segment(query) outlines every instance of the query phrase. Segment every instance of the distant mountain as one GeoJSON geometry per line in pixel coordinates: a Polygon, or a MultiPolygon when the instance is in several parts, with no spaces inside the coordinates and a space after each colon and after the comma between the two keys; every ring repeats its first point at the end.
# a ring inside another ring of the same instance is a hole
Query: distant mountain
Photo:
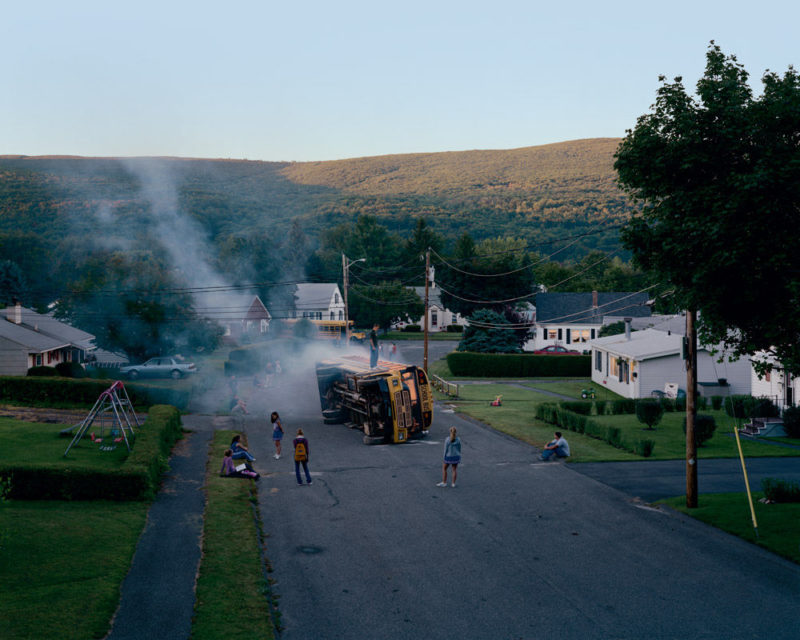
{"type": "MultiPolygon", "coordinates": [[[[620,139],[590,139],[517,149],[396,155],[321,162],[286,163],[228,160],[161,158],[99,158],[0,156],[0,234],[23,230],[53,239],[89,233],[109,217],[133,223],[163,207],[171,207],[194,218],[214,240],[256,229],[282,234],[296,218],[312,237],[323,229],[366,213],[375,216],[390,229],[404,233],[413,228],[416,217],[425,216],[431,227],[452,240],[466,230],[476,239],[507,235],[544,243],[569,235],[595,230],[626,220],[632,209],[615,184],[612,157],[620,139]]],[[[618,247],[617,231],[588,236],[573,248],[573,257],[595,248],[606,250],[618,247]]]]}

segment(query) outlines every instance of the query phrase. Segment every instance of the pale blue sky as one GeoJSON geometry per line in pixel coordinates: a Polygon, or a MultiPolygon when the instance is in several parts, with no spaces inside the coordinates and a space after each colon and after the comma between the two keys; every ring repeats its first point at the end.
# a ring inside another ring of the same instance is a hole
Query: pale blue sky
{"type": "Polygon", "coordinates": [[[800,67],[800,4],[797,0],[661,2],[610,0],[606,2],[420,1],[291,1],[88,1],[6,0],[0,15],[0,154],[163,155],[306,161],[413,152],[513,148],[582,138],[622,136],[654,100],[659,74],[682,75],[691,88],[702,73],[708,41],[714,38],[726,53],[736,53],[760,91],[759,79],[766,68],[783,73],[791,63],[800,67]]]}

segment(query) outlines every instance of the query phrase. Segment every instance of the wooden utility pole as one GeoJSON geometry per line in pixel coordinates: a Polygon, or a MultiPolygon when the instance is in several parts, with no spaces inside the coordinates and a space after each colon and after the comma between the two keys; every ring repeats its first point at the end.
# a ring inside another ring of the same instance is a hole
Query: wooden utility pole
{"type": "Polygon", "coordinates": [[[427,373],[428,367],[428,344],[429,322],[428,318],[429,310],[429,287],[430,265],[430,248],[426,252],[425,277],[424,315],[424,345],[423,368],[427,373]]]}
{"type": "Polygon", "coordinates": [[[343,284],[344,307],[345,333],[345,346],[349,348],[350,342],[349,312],[348,303],[348,268],[347,259],[344,253],[342,253],[343,284]]]}
{"type": "Polygon", "coordinates": [[[686,404],[686,508],[698,508],[698,477],[695,429],[697,386],[697,345],[696,310],[686,310],[686,356],[687,378],[686,404]]]}

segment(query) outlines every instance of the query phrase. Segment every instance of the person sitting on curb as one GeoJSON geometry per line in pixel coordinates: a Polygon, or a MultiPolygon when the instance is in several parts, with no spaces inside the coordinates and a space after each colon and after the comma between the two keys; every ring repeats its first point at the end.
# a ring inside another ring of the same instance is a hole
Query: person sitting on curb
{"type": "Polygon", "coordinates": [[[259,481],[260,476],[248,463],[244,463],[245,468],[241,470],[237,470],[233,462],[233,453],[231,449],[227,449],[224,454],[223,463],[219,474],[224,477],[229,477],[252,478],[259,481]]]}
{"type": "Polygon", "coordinates": [[[233,453],[233,459],[239,459],[244,458],[250,462],[255,461],[256,459],[241,442],[241,436],[237,434],[233,438],[230,447],[233,453]]]}
{"type": "Polygon", "coordinates": [[[541,455],[541,460],[546,461],[550,459],[554,455],[559,458],[567,458],[570,454],[569,445],[563,437],[561,432],[558,431],[554,432],[555,439],[546,445],[541,455]]]}

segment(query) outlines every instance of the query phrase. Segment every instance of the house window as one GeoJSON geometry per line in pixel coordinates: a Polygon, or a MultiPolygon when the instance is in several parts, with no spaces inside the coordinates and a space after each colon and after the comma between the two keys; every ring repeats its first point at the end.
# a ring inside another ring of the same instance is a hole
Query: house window
{"type": "Polygon", "coordinates": [[[339,295],[337,291],[334,295],[334,304],[338,305],[340,300],[339,299],[339,295]]]}
{"type": "Polygon", "coordinates": [[[438,326],[438,314],[436,311],[432,311],[431,314],[431,322],[434,327],[438,326]]]}
{"type": "Polygon", "coordinates": [[[570,329],[567,329],[565,330],[566,334],[566,344],[570,344],[571,342],[571,337],[572,333],[570,329]]]}
{"type": "Polygon", "coordinates": [[[550,340],[556,340],[557,338],[557,331],[554,329],[548,329],[547,332],[547,339],[550,340]]]}
{"type": "MultiPolygon", "coordinates": [[[[585,343],[589,341],[590,333],[588,329],[580,330],[571,330],[571,339],[573,343],[585,343]]],[[[569,339],[566,341],[569,342],[569,339]]]]}
{"type": "Polygon", "coordinates": [[[344,319],[344,315],[343,310],[340,309],[338,312],[338,318],[339,320],[343,320],[344,319]]]}
{"type": "Polygon", "coordinates": [[[265,334],[268,330],[268,323],[266,319],[262,319],[260,323],[260,332],[265,334]]]}
{"type": "Polygon", "coordinates": [[[335,320],[335,311],[331,310],[329,314],[330,316],[330,318],[328,318],[332,321],[335,320]]]}
{"type": "Polygon", "coordinates": [[[595,329],[591,329],[591,338],[593,341],[596,337],[596,331],[595,329]]]}
{"type": "Polygon", "coordinates": [[[765,375],[765,381],[767,382],[771,382],[771,371],[767,371],[765,375]]]}
{"type": "Polygon", "coordinates": [[[41,354],[36,354],[35,358],[36,366],[42,366],[42,358],[41,354]]]}
{"type": "Polygon", "coordinates": [[[562,328],[559,328],[557,331],[557,338],[559,341],[563,340],[562,334],[563,336],[563,332],[562,328]]]}
{"type": "Polygon", "coordinates": [[[619,368],[618,359],[615,357],[609,357],[609,370],[608,375],[615,377],[619,377],[619,368]]]}
{"type": "Polygon", "coordinates": [[[595,369],[600,372],[602,372],[602,352],[600,351],[595,351],[595,369]]]}

